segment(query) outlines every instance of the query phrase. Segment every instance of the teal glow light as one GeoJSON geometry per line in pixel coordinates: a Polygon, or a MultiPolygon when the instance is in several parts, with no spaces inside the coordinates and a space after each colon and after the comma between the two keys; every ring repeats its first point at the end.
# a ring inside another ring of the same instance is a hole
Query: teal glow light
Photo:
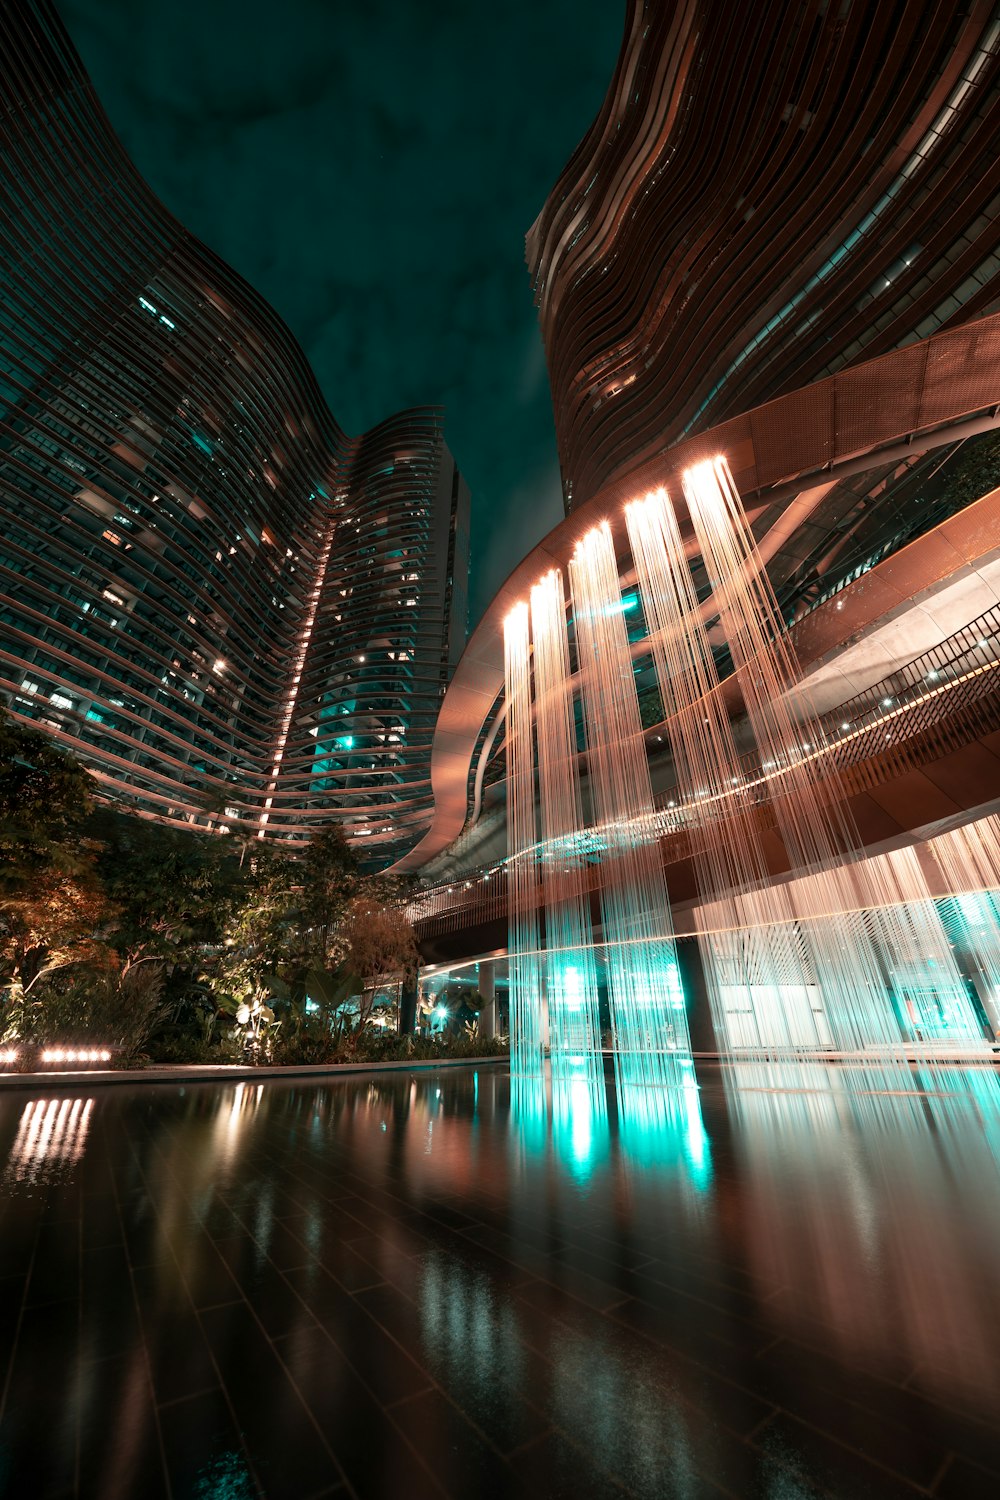
{"type": "Polygon", "coordinates": [[[624,595],[618,600],[612,602],[606,607],[605,612],[607,616],[632,612],[638,608],[639,602],[637,595],[624,595]]]}
{"type": "Polygon", "coordinates": [[[546,1080],[542,1074],[512,1069],[510,1081],[511,1122],[514,1128],[514,1138],[526,1154],[539,1155],[545,1150],[547,1139],[547,1119],[546,1080]]]}
{"type": "Polygon", "coordinates": [[[571,1074],[553,1071],[552,1090],[552,1143],[555,1154],[560,1158],[579,1184],[588,1182],[600,1161],[606,1157],[609,1147],[609,1130],[603,1072],[598,1059],[586,1057],[571,1074]]]}
{"type": "Polygon", "coordinates": [[[684,1123],[684,1148],[690,1171],[691,1181],[700,1192],[704,1192],[711,1183],[713,1172],[709,1137],[705,1128],[701,1111],[698,1090],[693,1081],[681,1090],[681,1105],[684,1123]]]}
{"type": "Polygon", "coordinates": [[[623,1154],[634,1166],[660,1171],[667,1166],[680,1167],[699,1194],[705,1192],[711,1184],[713,1173],[710,1142],[702,1119],[699,1091],[692,1072],[683,1073],[680,1088],[666,1089],[637,1085],[621,1085],[618,1091],[619,1139],[623,1154]]]}
{"type": "Polygon", "coordinates": [[[350,735],[346,735],[338,738],[337,743],[340,748],[351,750],[354,746],[354,737],[350,735]]]}
{"type": "Polygon", "coordinates": [[[610,1136],[605,1085],[600,1057],[563,1058],[561,1067],[548,1069],[540,1076],[513,1073],[511,1077],[511,1118],[521,1150],[534,1155],[550,1154],[561,1163],[578,1185],[585,1185],[610,1151],[610,1136]],[[566,1063],[576,1063],[575,1071],[567,1072],[566,1063]]]}

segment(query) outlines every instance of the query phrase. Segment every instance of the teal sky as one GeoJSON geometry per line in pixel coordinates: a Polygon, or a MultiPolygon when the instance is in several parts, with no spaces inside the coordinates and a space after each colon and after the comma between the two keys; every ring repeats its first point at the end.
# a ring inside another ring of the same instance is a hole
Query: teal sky
{"type": "Polygon", "coordinates": [[[170,211],[265,296],[301,341],[338,422],[355,433],[410,404],[441,403],[447,408],[447,439],[473,491],[472,621],[511,568],[562,513],[549,395],[523,246],[525,233],[604,97],[617,57],[623,17],[622,0],[510,0],[490,6],[467,0],[56,0],[116,131],[139,169],[170,211]]]}

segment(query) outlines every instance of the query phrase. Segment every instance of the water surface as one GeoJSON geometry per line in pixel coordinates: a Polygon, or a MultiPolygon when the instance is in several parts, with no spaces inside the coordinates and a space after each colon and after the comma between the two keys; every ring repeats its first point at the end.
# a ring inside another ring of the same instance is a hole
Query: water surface
{"type": "Polygon", "coordinates": [[[505,1069],[489,1068],[252,1085],[149,1085],[0,1095],[0,1496],[192,1497],[425,1496],[808,1496],[997,1496],[1000,1486],[1000,1079],[991,1068],[849,1074],[835,1068],[708,1070],[667,1100],[578,1087],[512,1086],[505,1069]]]}

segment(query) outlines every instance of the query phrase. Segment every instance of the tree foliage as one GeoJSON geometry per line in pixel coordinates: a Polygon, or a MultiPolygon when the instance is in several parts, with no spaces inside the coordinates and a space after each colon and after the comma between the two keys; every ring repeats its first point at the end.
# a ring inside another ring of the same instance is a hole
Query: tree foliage
{"type": "Polygon", "coordinates": [[[197,944],[218,942],[229,913],[240,898],[242,884],[235,861],[221,839],[179,831],[133,817],[115,814],[99,816],[92,824],[98,847],[96,870],[105,892],[116,908],[115,943],[125,956],[157,956],[176,961],[197,944]]]}
{"type": "Polygon", "coordinates": [[[0,717],[0,1035],[39,1039],[93,1038],[135,1054],[157,1033],[182,1052],[184,1036],[201,1051],[222,1034],[260,1054],[260,1039],[245,1018],[265,1016],[267,1028],[280,1026],[283,1046],[314,1032],[321,1050],[364,1032],[379,993],[416,969],[419,958],[400,883],[363,873],[339,827],[318,830],[300,859],[248,837],[226,837],[224,827],[187,832],[92,805],[89,775],[45,736],[0,717]]]}
{"type": "Polygon", "coordinates": [[[28,994],[52,975],[73,965],[97,961],[101,952],[100,936],[111,918],[110,905],[95,875],[93,848],[82,835],[92,810],[89,776],[83,768],[42,733],[16,724],[0,709],[0,979],[8,990],[11,1004],[23,1008],[28,994]]]}
{"type": "Polygon", "coordinates": [[[326,967],[341,960],[344,955],[338,941],[339,927],[350,904],[361,888],[363,881],[356,859],[341,829],[335,825],[319,831],[312,837],[303,860],[300,912],[304,951],[319,967],[326,967]]]}
{"type": "Polygon", "coordinates": [[[413,928],[399,904],[385,899],[380,893],[369,891],[354,898],[346,910],[341,929],[349,966],[361,978],[360,1025],[364,1026],[370,1016],[379,991],[398,976],[407,977],[416,972],[419,956],[413,928]]]}
{"type": "Polygon", "coordinates": [[[81,765],[43,733],[15,723],[0,704],[0,873],[7,879],[34,862],[40,866],[57,857],[63,864],[71,862],[72,842],[79,835],[92,809],[91,778],[81,765]]]}

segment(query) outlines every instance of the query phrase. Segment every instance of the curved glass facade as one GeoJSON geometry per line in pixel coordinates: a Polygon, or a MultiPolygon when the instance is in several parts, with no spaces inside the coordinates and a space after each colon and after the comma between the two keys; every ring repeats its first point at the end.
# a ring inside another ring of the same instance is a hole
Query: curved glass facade
{"type": "Polygon", "coordinates": [[[419,836],[430,806],[427,763],[436,706],[464,640],[469,498],[444,441],[439,411],[405,411],[356,440],[345,435],[325,404],[303,354],[273,311],[164,210],[121,151],[56,15],[44,0],[8,9],[0,19],[0,69],[7,106],[0,125],[0,685],[13,713],[44,727],[88,764],[108,797],[159,819],[227,824],[252,837],[274,835],[302,841],[311,826],[335,817],[372,861],[389,862],[419,836]]]}
{"type": "Polygon", "coordinates": [[[737,6],[706,0],[668,7],[631,0],[618,66],[601,112],[565,169],[528,237],[528,252],[546,345],[567,511],[581,504],[610,481],[679,440],[839,370],[996,309],[1000,295],[1000,21],[992,5],[898,0],[881,4],[737,6]]]}

